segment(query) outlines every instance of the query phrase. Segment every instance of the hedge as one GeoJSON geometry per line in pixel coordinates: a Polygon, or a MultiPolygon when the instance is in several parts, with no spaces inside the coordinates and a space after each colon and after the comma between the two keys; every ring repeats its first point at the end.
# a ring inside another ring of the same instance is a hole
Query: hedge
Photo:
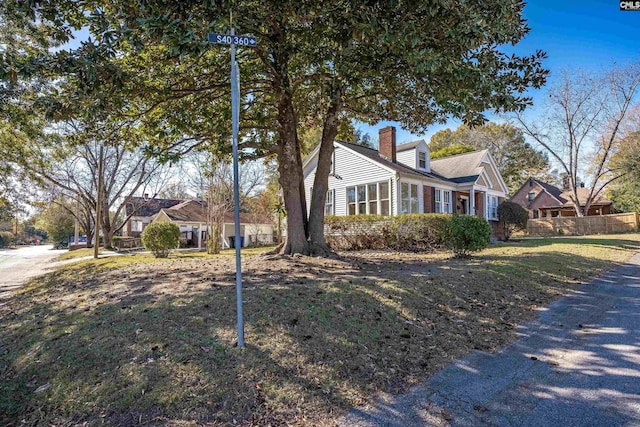
{"type": "Polygon", "coordinates": [[[447,214],[406,214],[395,217],[372,215],[336,216],[326,216],[325,221],[325,236],[328,244],[335,250],[389,249],[419,251],[432,251],[444,246],[443,234],[446,225],[452,216],[447,214]]]}

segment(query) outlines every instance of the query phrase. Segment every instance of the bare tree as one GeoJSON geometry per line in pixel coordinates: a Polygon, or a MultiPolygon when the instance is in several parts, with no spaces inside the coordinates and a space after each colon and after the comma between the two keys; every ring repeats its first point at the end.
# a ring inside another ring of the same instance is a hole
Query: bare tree
{"type": "MultiPolygon", "coordinates": [[[[233,167],[226,158],[219,158],[207,152],[192,152],[185,160],[188,168],[192,169],[190,184],[193,189],[205,200],[207,224],[207,249],[209,253],[219,253],[222,248],[221,238],[225,220],[234,210],[233,177],[233,167]]],[[[253,195],[264,185],[264,168],[259,161],[249,161],[240,165],[239,183],[240,209],[245,211],[247,198],[253,195]]]]}
{"type": "Polygon", "coordinates": [[[610,159],[617,149],[619,142],[624,136],[630,109],[637,97],[640,84],[640,62],[619,68],[615,68],[601,75],[591,75],[584,72],[573,73],[565,72],[557,84],[549,89],[549,94],[546,104],[542,106],[543,114],[536,120],[526,120],[520,112],[514,116],[515,121],[526,135],[545,148],[558,163],[568,179],[571,192],[571,200],[578,216],[587,215],[591,205],[607,185],[621,177],[623,172],[611,167],[610,159]],[[578,197],[579,175],[588,179],[590,187],[590,191],[582,206],[578,197]]]}
{"type": "MultiPolygon", "coordinates": [[[[94,222],[98,187],[99,142],[91,141],[80,145],[65,145],[56,149],[42,149],[39,153],[39,159],[22,165],[30,177],[50,191],[52,203],[62,195],[76,202],[76,207],[72,208],[65,206],[71,216],[75,217],[86,231],[89,243],[96,232],[94,222]]],[[[146,155],[143,148],[130,148],[122,144],[104,146],[102,199],[100,227],[102,231],[105,247],[111,247],[113,236],[123,227],[134,212],[125,215],[125,207],[128,199],[138,192],[156,192],[166,178],[166,167],[154,159],[146,155]]]]}

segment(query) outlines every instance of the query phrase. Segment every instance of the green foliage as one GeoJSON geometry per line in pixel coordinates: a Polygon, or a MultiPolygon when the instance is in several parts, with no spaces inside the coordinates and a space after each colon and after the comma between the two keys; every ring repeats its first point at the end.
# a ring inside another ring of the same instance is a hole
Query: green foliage
{"type": "Polygon", "coordinates": [[[505,240],[508,240],[514,231],[526,229],[528,220],[528,211],[518,204],[511,201],[505,201],[498,206],[498,215],[503,225],[505,240]]]}
{"type": "Polygon", "coordinates": [[[451,215],[445,214],[407,214],[393,217],[375,215],[329,216],[325,218],[325,225],[328,242],[333,249],[346,250],[377,249],[389,249],[409,251],[431,251],[443,246],[443,235],[446,223],[450,220],[451,215]]]}
{"type": "Polygon", "coordinates": [[[0,231],[0,247],[7,247],[11,245],[14,241],[15,240],[15,236],[11,232],[7,231],[0,231]]]}
{"type": "Polygon", "coordinates": [[[530,177],[538,178],[548,182],[550,181],[548,157],[543,153],[535,149],[525,141],[522,131],[508,124],[489,123],[483,126],[471,127],[463,125],[454,130],[446,129],[433,135],[429,144],[432,159],[466,152],[465,148],[469,151],[487,149],[491,153],[510,192],[515,192],[530,177]]]}
{"type": "Polygon", "coordinates": [[[464,144],[459,143],[449,146],[444,147],[436,151],[430,153],[430,158],[433,160],[437,159],[470,152],[475,151],[475,148],[464,144]]]}
{"type": "Polygon", "coordinates": [[[472,252],[480,251],[489,245],[491,236],[491,227],[487,221],[477,216],[463,215],[454,215],[447,223],[444,232],[444,240],[447,247],[454,252],[456,257],[467,257],[472,252]]]}
{"type": "Polygon", "coordinates": [[[142,233],[141,238],[144,247],[152,252],[156,258],[166,258],[170,254],[171,250],[179,247],[180,241],[180,230],[177,225],[169,222],[162,223],[152,223],[145,227],[142,233]]]}
{"type": "Polygon", "coordinates": [[[67,206],[68,202],[63,199],[58,199],[50,204],[36,217],[36,227],[42,229],[47,233],[50,243],[57,244],[62,242],[74,233],[75,223],[73,216],[70,214],[71,208],[67,206]]]}
{"type": "Polygon", "coordinates": [[[610,186],[607,191],[607,197],[614,202],[614,207],[618,210],[624,212],[640,212],[640,188],[637,183],[640,182],[640,132],[634,132],[624,138],[620,143],[618,151],[612,156],[611,163],[611,167],[615,170],[620,171],[621,177],[610,186]]]}

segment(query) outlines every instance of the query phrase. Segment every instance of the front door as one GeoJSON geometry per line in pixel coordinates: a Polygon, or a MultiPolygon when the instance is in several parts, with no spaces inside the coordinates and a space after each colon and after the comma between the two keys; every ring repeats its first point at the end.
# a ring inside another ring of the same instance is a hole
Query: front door
{"type": "Polygon", "coordinates": [[[469,212],[469,200],[468,196],[460,196],[461,212],[459,213],[467,215],[469,212]]]}

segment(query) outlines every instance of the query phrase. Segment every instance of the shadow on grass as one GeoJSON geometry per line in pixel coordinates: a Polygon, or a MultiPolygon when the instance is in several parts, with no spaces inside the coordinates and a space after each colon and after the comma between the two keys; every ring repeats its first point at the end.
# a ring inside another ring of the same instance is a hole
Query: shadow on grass
{"type": "Polygon", "coordinates": [[[379,391],[399,393],[473,349],[492,351],[512,339],[515,326],[532,315],[531,309],[570,289],[572,284],[612,264],[598,258],[552,252],[522,258],[488,254],[474,260],[438,260],[427,265],[418,255],[395,262],[353,256],[340,260],[296,259],[274,263],[257,259],[244,274],[247,349],[235,348],[235,292],[232,260],[176,260],[162,268],[153,263],[107,271],[118,259],[82,264],[50,274],[14,298],[11,304],[2,308],[0,343],[0,420],[10,425],[48,423],[67,424],[104,420],[117,426],[185,420],[231,424],[305,423],[330,418],[343,409],[362,404],[379,391]]]}

